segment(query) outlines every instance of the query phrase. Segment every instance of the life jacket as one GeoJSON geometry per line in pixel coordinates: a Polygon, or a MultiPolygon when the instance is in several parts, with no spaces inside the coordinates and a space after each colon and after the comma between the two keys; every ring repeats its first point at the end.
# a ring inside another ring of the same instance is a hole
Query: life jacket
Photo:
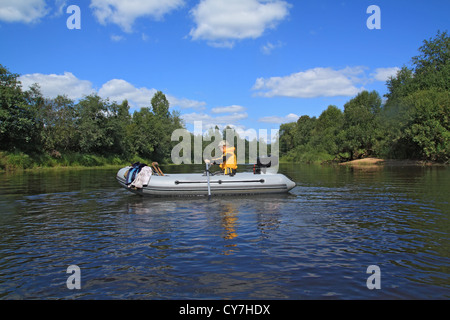
{"type": "Polygon", "coordinates": [[[220,165],[221,170],[232,169],[236,170],[237,168],[237,159],[235,153],[234,154],[235,148],[233,147],[226,147],[223,156],[223,160],[221,164],[220,165]]]}

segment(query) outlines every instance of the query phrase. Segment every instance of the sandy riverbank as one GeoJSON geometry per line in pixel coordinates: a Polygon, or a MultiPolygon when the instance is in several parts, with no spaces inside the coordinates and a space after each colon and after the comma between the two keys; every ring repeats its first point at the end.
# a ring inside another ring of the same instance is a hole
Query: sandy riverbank
{"type": "Polygon", "coordinates": [[[390,159],[368,158],[360,159],[341,163],[339,165],[359,167],[365,167],[388,166],[441,166],[445,165],[445,164],[428,161],[412,160],[396,160],[390,159]]]}

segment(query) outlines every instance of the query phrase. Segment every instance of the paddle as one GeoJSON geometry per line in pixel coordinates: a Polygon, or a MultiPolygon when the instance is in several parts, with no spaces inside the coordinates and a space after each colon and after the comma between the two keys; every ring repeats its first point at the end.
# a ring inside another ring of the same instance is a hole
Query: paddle
{"type": "Polygon", "coordinates": [[[157,162],[153,162],[152,165],[158,175],[164,176],[164,175],[162,171],[159,167],[159,164],[157,162]]]}
{"type": "Polygon", "coordinates": [[[209,162],[206,162],[206,170],[207,180],[208,194],[209,199],[211,196],[210,183],[209,168],[209,162]]]}

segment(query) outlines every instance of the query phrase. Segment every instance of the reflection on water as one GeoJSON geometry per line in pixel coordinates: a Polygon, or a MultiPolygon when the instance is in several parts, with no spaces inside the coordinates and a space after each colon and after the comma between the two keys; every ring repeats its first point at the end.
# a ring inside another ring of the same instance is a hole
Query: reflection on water
{"type": "MultiPolygon", "coordinates": [[[[0,298],[5,299],[205,299],[403,299],[408,298],[449,299],[449,213],[450,169],[441,167],[394,167],[357,169],[334,167],[283,165],[280,170],[296,181],[298,186],[288,195],[223,197],[159,198],[140,197],[120,188],[116,182],[114,170],[96,170],[50,171],[0,176],[0,298]],[[77,264],[81,270],[81,290],[71,291],[66,288],[67,266],[77,264]],[[378,265],[381,270],[381,290],[369,290],[366,286],[368,265],[378,265]]],[[[202,167],[165,167],[166,172],[201,171],[202,167]]]]}

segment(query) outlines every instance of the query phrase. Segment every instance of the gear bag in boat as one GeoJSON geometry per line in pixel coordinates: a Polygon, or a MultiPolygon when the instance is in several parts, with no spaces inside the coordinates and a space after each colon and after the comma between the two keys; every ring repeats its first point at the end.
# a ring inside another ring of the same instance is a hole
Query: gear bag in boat
{"type": "Polygon", "coordinates": [[[139,162],[135,162],[137,163],[132,164],[131,168],[128,171],[126,177],[126,184],[127,186],[131,184],[136,178],[137,174],[140,172],[143,167],[148,166],[145,164],[143,164],[139,162]]]}

